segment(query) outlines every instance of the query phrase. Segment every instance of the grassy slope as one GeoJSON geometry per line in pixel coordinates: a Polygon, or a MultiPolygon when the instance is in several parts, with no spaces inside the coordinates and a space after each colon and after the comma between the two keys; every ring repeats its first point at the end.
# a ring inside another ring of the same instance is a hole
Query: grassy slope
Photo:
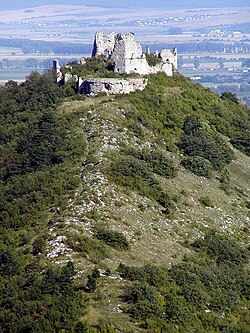
{"type": "MultiPolygon", "coordinates": [[[[87,273],[95,266],[104,270],[108,268],[112,271],[111,277],[101,277],[96,291],[89,305],[89,313],[87,317],[92,326],[108,317],[121,332],[129,331],[136,332],[142,331],[128,316],[120,311],[121,299],[120,301],[121,289],[127,282],[119,278],[116,270],[120,262],[130,265],[142,265],[149,262],[163,265],[168,267],[189,251],[187,244],[196,237],[213,227],[231,235],[242,242],[246,242],[248,237],[249,211],[246,204],[250,196],[249,171],[250,157],[236,150],[234,159],[229,166],[231,179],[226,191],[222,189],[216,172],[211,179],[196,176],[179,165],[181,154],[174,145],[181,133],[180,126],[186,113],[199,112],[202,118],[219,127],[223,121],[223,115],[216,118],[211,110],[213,105],[217,105],[217,111],[228,113],[232,112],[212,93],[179,78],[166,79],[161,87],[156,84],[160,77],[151,79],[146,98],[141,92],[125,97],[114,97],[102,96],[81,101],[68,101],[61,106],[61,110],[79,113],[88,141],[88,153],[82,169],[82,180],[81,187],[63,215],[54,224],[48,254],[53,250],[53,240],[59,235],[67,235],[67,247],[53,259],[56,263],[67,261],[69,256],[75,261],[80,274],[80,279],[85,280],[87,273]],[[105,171],[110,162],[118,153],[124,144],[131,147],[147,147],[163,149],[171,147],[166,153],[180,170],[174,179],[157,178],[165,190],[175,197],[176,211],[170,216],[162,215],[162,208],[158,203],[143,196],[136,191],[118,185],[110,181],[105,171]],[[130,251],[119,251],[103,245],[104,254],[97,250],[83,255],[71,250],[72,237],[76,233],[92,238],[93,230],[97,226],[104,226],[123,233],[132,245],[130,251]],[[173,121],[177,121],[177,126],[172,125],[166,130],[157,131],[158,122],[149,121],[155,107],[159,112],[157,119],[161,122],[160,117],[167,110],[169,114],[172,108],[173,121]],[[204,195],[209,196],[214,204],[213,208],[202,205],[199,200],[204,195]],[[148,108],[149,119],[146,119],[142,112],[148,108]],[[187,93],[189,89],[193,90],[194,98],[187,93]],[[160,98],[153,99],[155,92],[160,98]],[[138,121],[137,129],[132,125],[138,121]],[[159,103],[156,107],[153,103],[159,103]]],[[[231,131],[226,123],[224,133],[231,131]]]]}

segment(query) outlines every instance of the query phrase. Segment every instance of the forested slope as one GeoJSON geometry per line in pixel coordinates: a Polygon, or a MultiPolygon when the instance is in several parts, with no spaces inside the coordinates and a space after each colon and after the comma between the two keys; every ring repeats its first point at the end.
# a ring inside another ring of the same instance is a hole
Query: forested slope
{"type": "Polygon", "coordinates": [[[148,87],[144,91],[125,96],[108,96],[88,97],[76,95],[72,86],[57,87],[49,73],[42,76],[33,72],[21,86],[12,81],[0,88],[1,138],[1,175],[0,302],[1,306],[0,327],[2,332],[192,332],[249,332],[250,321],[249,312],[249,212],[250,204],[249,163],[250,113],[248,108],[238,102],[234,95],[226,93],[220,97],[176,74],[171,79],[160,74],[149,77],[148,87]]]}

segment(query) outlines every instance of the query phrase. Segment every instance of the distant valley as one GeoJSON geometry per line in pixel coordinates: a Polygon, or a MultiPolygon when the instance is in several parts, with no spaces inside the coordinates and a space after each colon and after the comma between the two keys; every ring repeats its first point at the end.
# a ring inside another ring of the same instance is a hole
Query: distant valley
{"type": "Polygon", "coordinates": [[[236,93],[242,101],[249,104],[250,80],[249,75],[250,41],[250,29],[249,8],[237,7],[219,8],[187,9],[159,8],[161,2],[153,9],[148,7],[148,3],[144,2],[144,7],[141,11],[142,2],[138,2],[138,8],[130,8],[129,3],[110,8],[107,4],[103,5],[97,1],[90,6],[80,5],[75,2],[67,5],[55,4],[48,6],[33,7],[4,11],[0,10],[0,84],[4,84],[9,78],[21,82],[33,69],[42,72],[50,67],[53,58],[58,58],[63,64],[74,59],[78,60],[84,55],[89,55],[92,49],[93,37],[96,31],[102,31],[106,32],[115,31],[120,32],[133,31],[145,49],[148,45],[153,53],[156,49],[178,47],[179,61],[178,70],[183,74],[219,93],[227,90],[236,93]]]}

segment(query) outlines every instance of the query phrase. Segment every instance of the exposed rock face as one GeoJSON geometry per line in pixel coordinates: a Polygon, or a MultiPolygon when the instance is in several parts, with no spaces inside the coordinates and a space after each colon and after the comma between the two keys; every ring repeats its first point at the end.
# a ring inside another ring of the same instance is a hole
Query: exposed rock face
{"type": "Polygon", "coordinates": [[[105,54],[106,51],[114,63],[114,72],[121,74],[125,74],[136,73],[141,75],[152,74],[162,72],[169,76],[172,76],[173,70],[177,68],[177,51],[175,48],[173,51],[165,49],[160,52],[157,56],[162,60],[158,65],[154,66],[149,66],[145,55],[142,51],[142,48],[139,42],[135,41],[135,37],[133,33],[117,34],[113,32],[107,36],[100,32],[96,33],[92,55],[93,57],[105,54]]]}
{"type": "Polygon", "coordinates": [[[138,91],[142,91],[146,86],[149,80],[145,78],[130,78],[126,79],[106,78],[96,78],[83,80],[79,77],[79,92],[91,95],[96,95],[100,93],[115,94],[128,94],[132,92],[138,91]]]}

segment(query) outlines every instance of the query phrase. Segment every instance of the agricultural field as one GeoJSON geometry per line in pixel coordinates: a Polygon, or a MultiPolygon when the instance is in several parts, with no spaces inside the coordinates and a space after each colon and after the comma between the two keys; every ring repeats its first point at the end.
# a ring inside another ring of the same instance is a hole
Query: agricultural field
{"type": "Polygon", "coordinates": [[[249,63],[250,53],[234,54],[215,54],[208,54],[210,55],[202,54],[179,55],[179,72],[188,77],[195,82],[200,83],[206,87],[219,94],[229,91],[237,94],[238,98],[249,105],[250,93],[250,78],[249,63]]]}
{"type": "Polygon", "coordinates": [[[5,58],[9,58],[15,56],[19,56],[23,54],[22,50],[20,49],[22,48],[8,47],[4,46],[0,46],[0,60],[4,59],[5,58]]]}

